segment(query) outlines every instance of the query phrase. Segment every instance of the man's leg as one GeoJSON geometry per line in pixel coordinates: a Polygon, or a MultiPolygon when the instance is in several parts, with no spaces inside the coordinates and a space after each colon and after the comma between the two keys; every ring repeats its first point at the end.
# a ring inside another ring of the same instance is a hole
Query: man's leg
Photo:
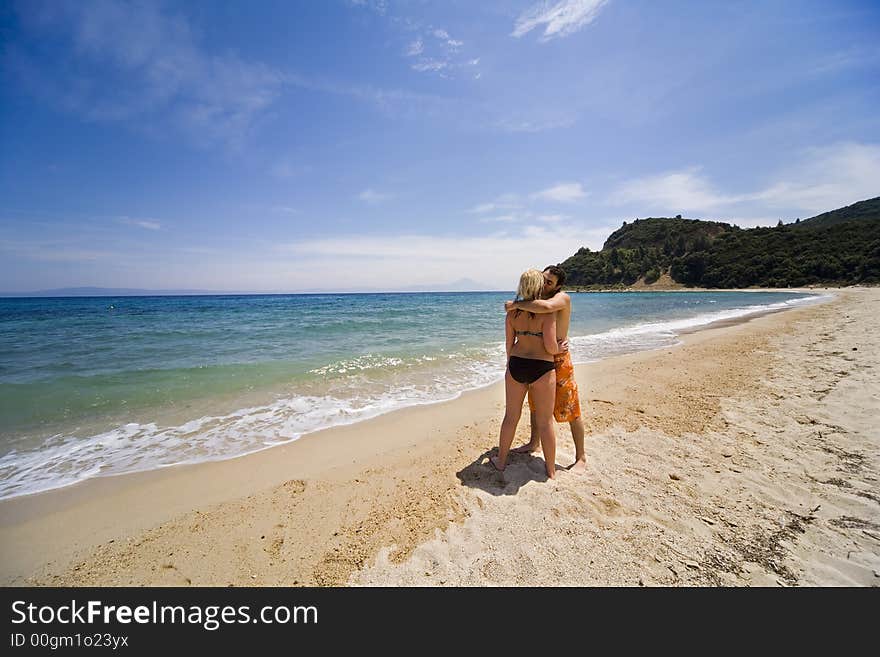
{"type": "Polygon", "coordinates": [[[582,418],[579,417],[569,422],[573,439],[575,445],[576,455],[575,463],[570,467],[570,471],[577,472],[582,472],[586,470],[585,441],[585,431],[582,418]]]}
{"type": "Polygon", "coordinates": [[[577,384],[574,370],[569,353],[565,352],[562,356],[558,357],[556,363],[557,385],[554,414],[555,421],[569,423],[575,447],[575,462],[570,466],[569,471],[582,472],[586,470],[585,442],[585,431],[582,418],[577,384]]]}

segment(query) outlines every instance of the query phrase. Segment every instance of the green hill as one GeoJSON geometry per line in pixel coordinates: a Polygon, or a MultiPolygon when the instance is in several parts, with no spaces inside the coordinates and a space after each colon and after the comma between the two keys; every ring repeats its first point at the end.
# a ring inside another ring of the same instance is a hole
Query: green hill
{"type": "Polygon", "coordinates": [[[880,215],[880,196],[863,201],[807,219],[796,224],[799,228],[812,228],[825,227],[851,221],[876,221],[880,215]]]}
{"type": "Polygon", "coordinates": [[[804,286],[814,284],[844,285],[880,283],[880,198],[858,203],[793,224],[762,228],[744,229],[724,223],[677,218],[651,218],[624,224],[607,239],[601,251],[594,252],[584,247],[560,264],[568,273],[567,285],[593,288],[626,287],[638,282],[650,285],[666,274],[676,283],[684,286],[737,288],[754,286],[765,287],[804,286]]]}
{"type": "Polygon", "coordinates": [[[615,248],[630,248],[664,246],[668,245],[669,249],[683,248],[688,250],[703,240],[710,242],[719,235],[733,229],[731,224],[685,219],[677,217],[673,219],[659,218],[636,219],[631,225],[626,223],[608,237],[603,246],[603,251],[615,248]]]}

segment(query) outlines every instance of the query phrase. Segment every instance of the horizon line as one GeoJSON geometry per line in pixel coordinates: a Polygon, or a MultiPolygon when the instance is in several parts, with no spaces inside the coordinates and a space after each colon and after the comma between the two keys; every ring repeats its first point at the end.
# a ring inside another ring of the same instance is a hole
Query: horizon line
{"type": "Polygon", "coordinates": [[[107,292],[84,293],[78,294],[53,294],[54,290],[19,292],[0,292],[0,298],[82,298],[180,296],[279,296],[306,295],[343,295],[366,294],[409,294],[432,293],[463,293],[486,292],[511,292],[512,288],[507,290],[501,289],[480,289],[458,290],[445,289],[417,290],[382,290],[374,289],[357,291],[353,290],[338,291],[328,290],[278,291],[195,291],[159,290],[129,290],[117,293],[107,292]]]}

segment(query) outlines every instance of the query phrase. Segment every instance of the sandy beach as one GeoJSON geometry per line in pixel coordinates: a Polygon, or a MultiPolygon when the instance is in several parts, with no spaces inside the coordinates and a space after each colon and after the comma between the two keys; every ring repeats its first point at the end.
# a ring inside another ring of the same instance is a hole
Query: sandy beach
{"type": "MultiPolygon", "coordinates": [[[[587,431],[588,468],[583,475],[562,470],[555,481],[546,481],[541,455],[514,455],[505,473],[496,473],[486,460],[496,445],[505,402],[502,384],[470,392],[453,401],[406,409],[353,425],[312,433],[293,443],[237,459],[92,480],[58,490],[0,502],[0,584],[49,586],[410,586],[880,586],[880,410],[880,288],[833,289],[833,301],[684,335],[681,347],[622,356],[576,367],[587,431]]],[[[569,427],[557,425],[557,463],[564,468],[574,460],[569,427]]],[[[523,418],[515,445],[525,441],[528,422],[523,418]]]]}

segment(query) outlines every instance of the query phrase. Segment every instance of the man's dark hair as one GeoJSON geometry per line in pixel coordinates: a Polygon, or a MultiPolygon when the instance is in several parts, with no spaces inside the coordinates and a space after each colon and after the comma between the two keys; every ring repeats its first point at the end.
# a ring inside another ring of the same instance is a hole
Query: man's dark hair
{"type": "Polygon", "coordinates": [[[557,279],[557,283],[558,287],[562,287],[566,279],[566,274],[564,270],[560,267],[555,265],[551,265],[546,267],[543,271],[550,274],[554,275],[557,279]]]}

